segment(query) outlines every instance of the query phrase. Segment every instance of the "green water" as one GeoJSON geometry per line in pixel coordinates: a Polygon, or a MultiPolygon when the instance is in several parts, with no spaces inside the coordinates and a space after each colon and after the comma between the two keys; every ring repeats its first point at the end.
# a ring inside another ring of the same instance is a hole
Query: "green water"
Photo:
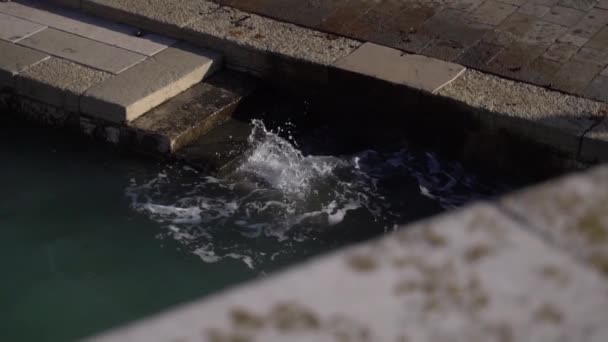
{"type": "Polygon", "coordinates": [[[255,272],[239,261],[230,259],[211,264],[204,263],[196,256],[181,250],[178,244],[169,239],[159,240],[156,236],[163,231],[159,224],[130,209],[130,203],[124,192],[131,177],[141,172],[153,172],[163,166],[158,162],[136,158],[74,137],[46,133],[44,129],[25,128],[3,122],[0,131],[0,185],[0,268],[3,274],[0,283],[0,341],[65,341],[79,338],[204,295],[256,276],[255,272]]]}
{"type": "Polygon", "coordinates": [[[259,124],[250,155],[238,169],[213,178],[178,163],[167,163],[126,153],[64,132],[0,121],[0,267],[3,275],[0,284],[0,341],[67,341],[83,338],[275,271],[318,254],[391,231],[398,224],[405,224],[494,193],[502,180],[487,182],[470,173],[457,163],[442,160],[431,152],[402,150],[361,150],[353,154],[325,154],[332,132],[322,131],[307,143],[292,144],[259,124]]]}

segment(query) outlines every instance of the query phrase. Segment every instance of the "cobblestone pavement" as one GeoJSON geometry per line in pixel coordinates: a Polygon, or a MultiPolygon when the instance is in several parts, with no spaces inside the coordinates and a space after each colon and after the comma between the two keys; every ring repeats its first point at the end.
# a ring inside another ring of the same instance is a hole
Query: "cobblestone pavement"
{"type": "Polygon", "coordinates": [[[405,51],[456,62],[472,68],[582,96],[608,102],[608,0],[365,0],[216,0],[218,3],[324,31],[397,48],[405,51]]]}

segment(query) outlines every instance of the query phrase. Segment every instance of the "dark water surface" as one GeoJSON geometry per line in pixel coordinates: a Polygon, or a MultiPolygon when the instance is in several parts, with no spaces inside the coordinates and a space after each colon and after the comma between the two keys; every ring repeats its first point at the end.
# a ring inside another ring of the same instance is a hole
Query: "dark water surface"
{"type": "Polygon", "coordinates": [[[0,265],[2,272],[0,287],[0,341],[63,341],[81,338],[266,274],[323,252],[393,230],[395,226],[428,216],[481,197],[490,196],[505,190],[509,182],[476,176],[457,164],[444,161],[430,153],[399,150],[363,150],[346,155],[324,156],[304,155],[305,146],[294,145],[257,122],[249,141],[250,151],[236,168],[219,176],[203,174],[183,164],[162,162],[138,157],[67,134],[0,121],[0,265]]]}

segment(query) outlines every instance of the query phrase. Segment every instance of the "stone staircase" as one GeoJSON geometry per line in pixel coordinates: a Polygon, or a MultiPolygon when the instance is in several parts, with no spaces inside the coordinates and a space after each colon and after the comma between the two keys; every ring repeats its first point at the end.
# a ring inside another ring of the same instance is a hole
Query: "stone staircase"
{"type": "Polygon", "coordinates": [[[256,83],[251,79],[233,72],[222,70],[222,54],[159,35],[141,32],[138,28],[93,17],[78,11],[40,1],[19,1],[15,2],[0,2],[0,86],[3,98],[10,97],[8,112],[42,123],[76,128],[91,136],[113,143],[149,153],[171,154],[225,121],[243,98],[249,94],[256,83]]]}

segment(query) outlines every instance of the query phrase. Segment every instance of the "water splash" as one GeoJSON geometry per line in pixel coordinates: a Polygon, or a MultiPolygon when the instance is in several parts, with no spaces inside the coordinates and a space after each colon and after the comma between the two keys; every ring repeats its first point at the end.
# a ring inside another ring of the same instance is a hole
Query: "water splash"
{"type": "Polygon", "coordinates": [[[168,166],[166,170],[150,180],[142,181],[133,178],[126,192],[131,199],[133,208],[168,227],[162,238],[171,237],[206,262],[216,262],[226,258],[239,259],[252,268],[261,263],[274,261],[278,256],[293,254],[305,244],[316,240],[326,232],[335,229],[351,229],[375,226],[388,231],[400,222],[409,205],[399,186],[410,185],[406,190],[419,198],[426,198],[438,208],[451,208],[496,192],[496,184],[484,185],[474,176],[466,173],[459,164],[443,163],[433,154],[406,151],[386,152],[367,150],[349,156],[305,156],[297,147],[256,120],[249,138],[250,148],[242,162],[235,170],[221,179],[202,175],[188,167],[168,166]],[[357,221],[346,222],[351,213],[357,212],[357,221]]]}

